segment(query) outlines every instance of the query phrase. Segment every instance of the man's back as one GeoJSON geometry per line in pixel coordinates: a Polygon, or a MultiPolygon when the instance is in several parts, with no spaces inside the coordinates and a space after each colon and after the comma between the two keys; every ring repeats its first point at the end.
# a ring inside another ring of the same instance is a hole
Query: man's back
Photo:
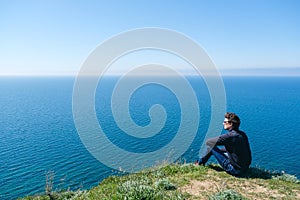
{"type": "Polygon", "coordinates": [[[231,130],[226,134],[221,136],[224,140],[223,139],[223,144],[227,150],[230,161],[234,166],[241,168],[248,168],[251,163],[252,158],[251,153],[250,147],[247,135],[242,131],[231,130]]]}

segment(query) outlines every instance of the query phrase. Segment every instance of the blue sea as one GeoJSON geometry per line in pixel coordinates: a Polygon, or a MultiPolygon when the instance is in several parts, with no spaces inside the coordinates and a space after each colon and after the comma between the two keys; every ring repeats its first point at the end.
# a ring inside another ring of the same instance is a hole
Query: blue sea
{"type": "MultiPolygon", "coordinates": [[[[72,102],[75,77],[0,77],[0,84],[1,97],[0,102],[0,199],[9,199],[42,193],[45,191],[46,175],[52,172],[54,176],[53,190],[68,189],[88,189],[96,185],[110,175],[120,172],[100,162],[87,150],[78,133],[73,119],[72,102]]],[[[241,129],[247,133],[249,138],[253,156],[252,166],[272,170],[283,171],[300,177],[300,81],[299,77],[223,77],[226,94],[226,110],[237,113],[241,119],[241,129]]],[[[118,77],[105,77],[99,84],[95,93],[95,109],[98,122],[109,140],[117,146],[125,151],[142,153],[155,151],[170,143],[180,126],[181,112],[180,104],[174,91],[158,84],[149,84],[135,90],[130,98],[128,109],[134,123],[140,126],[147,126],[151,121],[149,110],[152,105],[161,105],[165,110],[166,117],[164,125],[157,135],[147,138],[140,138],[128,135],[118,127],[114,120],[111,108],[111,97],[114,86],[118,82],[118,77]]],[[[193,162],[199,157],[199,150],[209,126],[211,117],[211,102],[210,93],[202,77],[186,77],[196,95],[199,106],[200,121],[196,134],[188,148],[178,160],[186,162],[193,162]]],[[[122,159],[110,156],[114,163],[123,163],[122,159]]],[[[106,144],[99,147],[105,152],[106,144]]],[[[222,126],[222,119],[218,124],[222,126]]],[[[128,158],[124,156],[124,161],[128,158]]]]}

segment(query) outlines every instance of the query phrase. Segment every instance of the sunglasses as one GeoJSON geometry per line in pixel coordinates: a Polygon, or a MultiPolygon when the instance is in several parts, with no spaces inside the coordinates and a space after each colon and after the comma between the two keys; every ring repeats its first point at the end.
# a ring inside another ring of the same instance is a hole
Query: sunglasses
{"type": "Polygon", "coordinates": [[[232,122],[229,121],[223,121],[224,124],[228,124],[232,122]]]}

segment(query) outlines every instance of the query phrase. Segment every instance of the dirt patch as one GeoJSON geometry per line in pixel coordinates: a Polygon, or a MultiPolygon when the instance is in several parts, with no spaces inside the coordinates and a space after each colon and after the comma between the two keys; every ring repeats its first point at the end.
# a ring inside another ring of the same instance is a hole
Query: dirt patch
{"type": "Polygon", "coordinates": [[[181,188],[180,188],[182,192],[185,192],[190,194],[193,196],[206,196],[206,194],[210,193],[214,193],[218,192],[220,188],[219,187],[216,183],[211,181],[212,180],[197,181],[199,180],[192,180],[189,184],[181,188]]]}
{"type": "Polygon", "coordinates": [[[255,183],[249,183],[241,185],[237,191],[241,193],[244,196],[248,198],[252,199],[259,196],[262,199],[281,199],[286,195],[280,194],[277,190],[273,190],[260,185],[255,183]]]}
{"type": "Polygon", "coordinates": [[[264,187],[258,183],[252,182],[241,183],[237,182],[221,182],[214,180],[205,180],[201,181],[197,180],[192,180],[189,184],[182,187],[179,189],[183,192],[185,192],[191,195],[195,198],[200,199],[207,199],[207,197],[218,192],[228,189],[232,189],[239,193],[245,197],[250,199],[254,199],[258,197],[261,199],[282,199],[285,195],[281,194],[276,190],[274,190],[264,187]]]}

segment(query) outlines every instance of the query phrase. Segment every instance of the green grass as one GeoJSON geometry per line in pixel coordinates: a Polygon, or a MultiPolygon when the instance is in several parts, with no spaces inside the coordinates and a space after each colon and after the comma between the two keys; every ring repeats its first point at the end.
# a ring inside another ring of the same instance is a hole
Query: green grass
{"type": "Polygon", "coordinates": [[[60,192],[47,191],[49,195],[34,196],[23,198],[28,200],[69,199],[87,199],[94,200],[102,199],[117,200],[121,199],[132,200],[142,199],[146,200],[151,199],[155,200],[168,199],[178,200],[185,199],[242,199],[300,199],[300,184],[298,179],[294,176],[283,173],[277,173],[257,168],[251,168],[246,176],[242,178],[238,178],[231,176],[226,173],[217,165],[211,165],[206,167],[189,164],[179,165],[181,164],[172,164],[170,165],[158,166],[135,173],[117,176],[111,176],[101,182],[98,186],[86,191],[81,190],[60,192]]]}

